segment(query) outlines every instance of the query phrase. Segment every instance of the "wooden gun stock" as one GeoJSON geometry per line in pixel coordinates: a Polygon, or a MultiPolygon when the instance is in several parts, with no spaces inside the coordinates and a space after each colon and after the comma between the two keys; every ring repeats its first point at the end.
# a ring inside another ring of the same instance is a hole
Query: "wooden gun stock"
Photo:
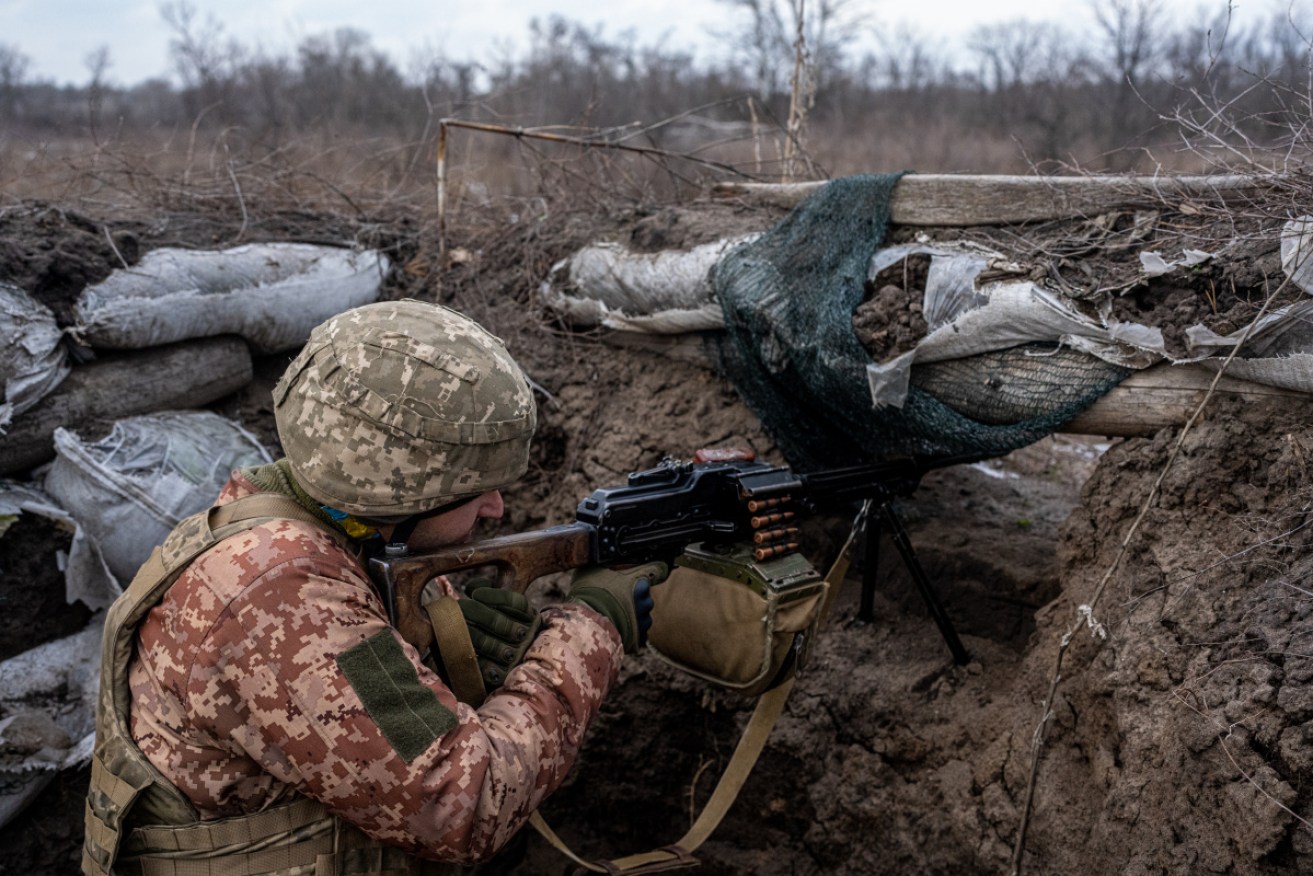
{"type": "Polygon", "coordinates": [[[370,560],[371,575],[382,591],[381,596],[393,613],[392,622],[404,639],[417,647],[422,653],[431,645],[433,638],[431,624],[422,604],[422,591],[429,581],[444,573],[488,566],[497,568],[497,586],[523,591],[535,580],[545,575],[584,566],[592,561],[595,530],[590,524],[574,523],[531,532],[508,535],[473,543],[446,546],[435,550],[397,556],[382,556],[370,560]]]}

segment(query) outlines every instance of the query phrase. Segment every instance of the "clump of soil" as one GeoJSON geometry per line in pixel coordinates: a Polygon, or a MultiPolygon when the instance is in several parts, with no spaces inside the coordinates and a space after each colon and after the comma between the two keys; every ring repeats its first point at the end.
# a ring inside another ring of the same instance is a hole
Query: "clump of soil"
{"type": "Polygon", "coordinates": [[[0,210],[0,280],[17,285],[53,311],[60,327],[74,325],[73,309],[81,291],[87,286],[104,280],[114,269],[136,264],[142,252],[141,238],[144,228],[141,223],[117,221],[97,221],[77,212],[40,204],[25,204],[0,210]]]}
{"type": "Polygon", "coordinates": [[[914,254],[880,271],[867,285],[867,295],[853,313],[853,328],[859,342],[876,363],[885,362],[915,348],[929,331],[923,313],[923,303],[927,277],[931,260],[929,255],[914,254]]]}
{"type": "MultiPolygon", "coordinates": [[[[1274,252],[1269,260],[1275,264],[1272,275],[1256,285],[1236,286],[1232,278],[1233,266],[1182,270],[1160,277],[1152,278],[1113,300],[1112,314],[1115,319],[1161,327],[1167,352],[1174,358],[1185,358],[1192,354],[1185,331],[1193,325],[1203,325],[1220,335],[1227,335],[1240,330],[1257,317],[1266,298],[1281,287],[1279,261],[1274,252]]],[[[1303,299],[1307,294],[1293,284],[1287,284],[1284,290],[1279,292],[1267,312],[1303,299]]]]}
{"type": "Polygon", "coordinates": [[[1185,333],[1189,327],[1200,324],[1223,336],[1239,330],[1255,318],[1267,296],[1279,292],[1268,311],[1301,300],[1306,293],[1293,284],[1286,283],[1280,257],[1280,223],[1246,219],[1152,214],[1151,219],[1142,214],[1130,238],[1121,244],[1102,242],[1080,258],[1084,273],[1100,286],[1112,290],[1111,309],[1112,319],[1161,327],[1168,355],[1178,359],[1193,355],[1185,333]],[[1139,253],[1156,251],[1169,261],[1180,259],[1186,249],[1213,253],[1212,257],[1194,266],[1178,266],[1168,274],[1140,279],[1139,253]]]}
{"type": "Polygon", "coordinates": [[[0,537],[0,578],[5,584],[0,590],[0,661],[36,646],[80,631],[85,628],[92,612],[80,601],[70,605],[66,602],[64,574],[57,558],[59,551],[67,555],[73,535],[54,521],[32,513],[23,513],[0,537]]]}

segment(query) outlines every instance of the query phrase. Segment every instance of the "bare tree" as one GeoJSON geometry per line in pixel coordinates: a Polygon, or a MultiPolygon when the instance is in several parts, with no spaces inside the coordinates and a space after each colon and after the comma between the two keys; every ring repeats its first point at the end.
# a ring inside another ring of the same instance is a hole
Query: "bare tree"
{"type": "Polygon", "coordinates": [[[796,36],[801,32],[808,49],[818,89],[841,67],[845,50],[857,37],[868,19],[863,0],[815,0],[804,7],[790,0],[719,0],[747,17],[741,30],[720,33],[732,51],[745,61],[753,72],[753,87],[764,100],[789,93],[790,73],[794,64],[796,36]]]}
{"type": "Polygon", "coordinates": [[[878,88],[885,88],[897,91],[916,91],[932,84],[943,75],[944,62],[932,49],[929,38],[923,32],[910,28],[905,24],[901,24],[891,32],[881,32],[877,34],[877,41],[880,48],[879,54],[869,58],[871,84],[878,88]]]}
{"type": "Polygon", "coordinates": [[[1038,82],[1066,78],[1074,71],[1075,53],[1065,31],[1053,24],[1022,19],[982,26],[974,29],[968,39],[968,49],[979,59],[979,79],[987,90],[1002,92],[1038,82]]]}
{"type": "Polygon", "coordinates": [[[289,60],[282,57],[270,57],[259,53],[246,66],[243,77],[249,93],[248,102],[254,115],[254,122],[262,128],[271,147],[276,148],[281,143],[283,132],[293,123],[290,117],[297,76],[289,60]]]}
{"type": "MultiPolygon", "coordinates": [[[[783,168],[785,180],[792,179],[799,169],[799,157],[806,157],[805,142],[808,116],[815,103],[816,91],[816,69],[806,38],[806,26],[807,17],[805,0],[789,0],[795,27],[795,35],[793,44],[794,60],[790,82],[790,97],[783,168]]],[[[807,164],[810,171],[810,160],[807,164]]]]}
{"type": "Polygon", "coordinates": [[[1088,63],[1065,30],[1048,23],[1019,20],[997,24],[979,26],[971,34],[967,45],[979,63],[976,76],[981,92],[982,120],[1023,143],[1032,158],[1061,160],[1076,135],[1075,129],[1089,123],[1077,112],[1083,101],[1080,92],[1088,63]]]}
{"type": "MultiPolygon", "coordinates": [[[[307,143],[306,134],[354,134],[397,139],[407,169],[432,135],[427,126],[444,115],[525,125],[579,124],[603,130],[608,138],[641,137],[658,148],[695,130],[752,130],[752,156],[759,161],[763,118],[790,137],[775,142],[780,168],[807,155],[801,148],[810,131],[818,162],[844,172],[887,163],[890,145],[907,165],[923,161],[954,169],[1011,169],[1051,159],[1125,170],[1141,158],[1121,148],[1177,144],[1184,123],[1205,127],[1212,107],[1224,107],[1235,121],[1228,133],[1267,147],[1306,122],[1311,23],[1304,6],[1246,19],[1213,10],[1184,23],[1165,22],[1157,0],[1105,0],[1080,38],[1052,25],[1023,21],[982,27],[972,33],[966,61],[948,62],[934,37],[904,30],[883,33],[879,48],[855,63],[843,53],[869,0],[719,0],[736,13],[719,57],[708,60],[660,45],[639,46],[631,34],[609,35],[558,16],[534,22],[529,52],[460,63],[433,52],[406,76],[358,30],[309,35],[291,53],[265,53],[236,43],[192,0],[166,0],[162,13],[171,30],[171,63],[183,87],[161,80],[122,90],[109,81],[111,57],[101,49],[83,59],[90,79],[75,89],[30,79],[28,59],[17,48],[0,44],[0,132],[85,129],[89,118],[95,137],[112,114],[125,131],[191,129],[190,144],[222,127],[224,147],[259,146],[284,155],[307,143]],[[742,101],[745,90],[768,99],[742,101]]],[[[747,148],[727,137],[712,147],[740,157],[747,148]]]]}
{"type": "Polygon", "coordinates": [[[784,21],[774,0],[722,0],[720,1],[747,15],[749,21],[742,29],[731,32],[721,32],[716,35],[726,39],[732,52],[744,60],[752,71],[752,83],[759,97],[766,99],[783,91],[784,68],[791,55],[784,21]]]}
{"type": "Polygon", "coordinates": [[[112,64],[109,49],[103,45],[85,55],[84,62],[89,74],[87,89],[88,123],[94,141],[99,142],[98,128],[100,111],[106,92],[105,75],[112,64]]]}
{"type": "Polygon", "coordinates": [[[1244,42],[1243,34],[1233,33],[1232,22],[1233,8],[1228,4],[1227,8],[1215,15],[1205,17],[1194,23],[1187,23],[1164,41],[1165,76],[1192,88],[1227,89],[1236,71],[1237,46],[1244,42]]]}
{"type": "Polygon", "coordinates": [[[243,53],[240,44],[225,37],[223,26],[211,15],[201,20],[195,7],[187,0],[174,0],[161,6],[161,15],[174,34],[170,42],[170,52],[176,70],[185,86],[183,100],[189,115],[197,117],[212,109],[218,109],[221,115],[234,113],[237,107],[224,107],[233,84],[234,72],[240,65],[243,53]]]}
{"type": "Polygon", "coordinates": [[[1103,42],[1102,62],[1105,78],[1113,84],[1109,121],[1114,146],[1121,147],[1136,124],[1143,124],[1146,118],[1156,118],[1156,112],[1136,113],[1132,111],[1138,100],[1137,95],[1161,58],[1164,47],[1161,0],[1090,0],[1103,42]]]}
{"type": "Polygon", "coordinates": [[[1313,45],[1313,10],[1291,3],[1287,8],[1272,15],[1265,30],[1255,41],[1267,48],[1270,56],[1262,66],[1261,72],[1267,75],[1279,75],[1289,80],[1304,75],[1308,72],[1313,45]]]}
{"type": "Polygon", "coordinates": [[[25,83],[31,60],[14,46],[0,43],[0,119],[15,120],[19,109],[22,87],[25,83]]]}

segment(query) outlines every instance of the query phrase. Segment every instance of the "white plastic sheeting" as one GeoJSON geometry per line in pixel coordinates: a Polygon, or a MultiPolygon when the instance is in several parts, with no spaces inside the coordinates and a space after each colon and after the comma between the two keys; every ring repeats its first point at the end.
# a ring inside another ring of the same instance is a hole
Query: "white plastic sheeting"
{"type": "MultiPolygon", "coordinates": [[[[1313,390],[1313,299],[1285,307],[1273,312],[1258,322],[1246,343],[1242,358],[1237,357],[1227,368],[1228,375],[1288,389],[1308,392],[1313,390]]],[[[1282,266],[1291,281],[1307,294],[1313,297],[1313,217],[1306,216],[1288,222],[1284,228],[1281,241],[1282,266]]],[[[1195,348],[1212,354],[1204,363],[1215,367],[1243,337],[1244,328],[1222,338],[1201,326],[1190,328],[1187,334],[1195,348]]]]}
{"type": "Polygon", "coordinates": [[[1283,268],[1292,281],[1307,293],[1313,294],[1313,216],[1304,216],[1288,222],[1284,227],[1281,239],[1281,258],[1283,268]]]}
{"type": "Polygon", "coordinates": [[[65,348],[61,343],[62,334],[51,311],[17,286],[0,283],[0,435],[13,417],[29,408],[56,387],[70,372],[65,348]]]}
{"type": "Polygon", "coordinates": [[[1200,264],[1214,257],[1215,253],[1191,249],[1183,249],[1181,258],[1169,261],[1156,251],[1144,251],[1140,253],[1139,257],[1144,274],[1149,277],[1165,275],[1173,272],[1179,267],[1192,267],[1200,264]]]}
{"type": "Polygon", "coordinates": [[[219,251],[160,249],[151,251],[133,268],[116,270],[105,281],[85,289],[76,306],[77,335],[91,346],[115,349],[137,349],[191,338],[225,334],[239,334],[260,354],[294,349],[304,343],[313,327],[339,312],[375,301],[389,262],[381,253],[293,243],[263,243],[219,251]]]}
{"type": "MultiPolygon", "coordinates": [[[[1248,328],[1221,337],[1200,324],[1186,329],[1190,353],[1177,359],[1169,354],[1159,327],[1115,319],[1111,299],[1092,305],[1073,301],[1026,279],[976,283],[985,268],[1004,266],[1020,277],[1024,272],[1000,254],[972,244],[923,242],[883,248],[873,256],[869,277],[915,253],[931,256],[922,308],[930,331],[916,348],[892,360],[868,365],[868,379],[874,404],[900,406],[907,394],[912,365],[965,357],[1034,342],[1062,344],[1126,367],[1139,370],[1164,360],[1218,367],[1248,328]]],[[[548,304],[574,324],[653,333],[671,333],[724,328],[708,275],[720,257],[747,238],[735,238],[681,252],[634,254],[615,244],[593,244],[555,267],[542,292],[548,304]]],[[[1277,309],[1253,326],[1242,354],[1227,367],[1230,376],[1293,390],[1313,393],[1313,304],[1313,300],[1277,309]]],[[[1287,222],[1282,233],[1282,265],[1293,282],[1313,296],[1313,216],[1287,222]]],[[[1218,254],[1185,249],[1179,258],[1169,260],[1156,250],[1140,255],[1145,278],[1202,263],[1218,254]]]]}
{"type": "Polygon", "coordinates": [[[1166,354],[1162,333],[1156,328],[1113,320],[1107,305],[1102,313],[1092,315],[1076,308],[1058,295],[1029,281],[1006,281],[977,285],[976,279],[989,265],[1003,263],[1003,255],[978,248],[944,244],[909,244],[879,250],[871,262],[870,277],[914,254],[930,255],[931,261],[922,303],[929,330],[917,347],[891,360],[868,365],[868,380],[875,405],[900,407],[907,395],[912,364],[951,360],[1035,342],[1061,343],[1122,366],[1141,369],[1161,360],[1166,354]]]}
{"type": "Polygon", "coordinates": [[[94,744],[94,711],[97,696],[102,618],[98,615],[86,629],[75,635],[46,644],[0,662],[0,826],[20,812],[62,769],[79,767],[89,762],[94,744]]]}
{"type": "Polygon", "coordinates": [[[729,250],[760,235],[747,235],[698,246],[689,250],[652,253],[633,253],[618,244],[606,242],[593,244],[554,266],[541,291],[546,304],[573,325],[584,327],[603,326],[611,329],[659,334],[673,334],[723,328],[723,316],[712,289],[709,275],[713,266],[729,250]],[[553,284],[562,281],[575,295],[553,284]]]}
{"type": "MultiPolygon", "coordinates": [[[[986,265],[979,253],[925,245],[912,245],[881,250],[872,261],[871,276],[915,251],[932,255],[923,305],[931,331],[914,349],[891,361],[867,366],[872,399],[878,405],[900,406],[905,398],[912,364],[948,360],[1041,340],[1063,344],[1125,367],[1142,369],[1165,359],[1176,364],[1197,363],[1218,369],[1236,344],[1249,332],[1243,358],[1236,357],[1227,368],[1229,376],[1302,392],[1313,392],[1313,302],[1302,302],[1275,310],[1253,324],[1222,337],[1200,324],[1186,330],[1190,353],[1182,358],[1168,355],[1160,328],[1115,320],[1108,300],[1092,313],[1029,281],[975,285],[975,278],[986,265]]],[[[1283,269],[1302,290],[1313,296],[1313,217],[1288,222],[1282,233],[1283,269]]],[[[1146,264],[1148,276],[1164,273],[1180,265],[1198,264],[1211,254],[1187,250],[1182,260],[1159,269],[1157,253],[1146,264]]]]}
{"type": "MultiPolygon", "coordinates": [[[[269,455],[256,438],[232,421],[207,411],[166,412],[116,421],[108,437],[87,443],[66,428],[55,432],[57,457],[45,475],[44,489],[74,513],[96,543],[119,584],[126,584],[179,520],[212,504],[233,468],[271,461],[269,455]]],[[[92,608],[106,605],[118,592],[112,592],[97,600],[81,597],[92,608]]]]}

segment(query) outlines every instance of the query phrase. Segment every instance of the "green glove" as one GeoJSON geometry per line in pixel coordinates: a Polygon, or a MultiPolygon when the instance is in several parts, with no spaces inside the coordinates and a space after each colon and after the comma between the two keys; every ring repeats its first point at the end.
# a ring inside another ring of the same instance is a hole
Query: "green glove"
{"type": "Polygon", "coordinates": [[[522,593],[497,587],[486,581],[479,581],[470,585],[467,597],[459,599],[458,603],[467,623],[483,680],[489,692],[502,685],[511,669],[522,661],[538,632],[542,621],[522,593]]]}
{"type": "Polygon", "coordinates": [[[668,566],[661,562],[654,562],[620,570],[598,567],[576,570],[569,592],[570,600],[584,604],[611,620],[620,634],[625,653],[634,653],[645,643],[647,630],[651,625],[651,613],[653,604],[649,588],[665,580],[669,572],[668,566]]]}

